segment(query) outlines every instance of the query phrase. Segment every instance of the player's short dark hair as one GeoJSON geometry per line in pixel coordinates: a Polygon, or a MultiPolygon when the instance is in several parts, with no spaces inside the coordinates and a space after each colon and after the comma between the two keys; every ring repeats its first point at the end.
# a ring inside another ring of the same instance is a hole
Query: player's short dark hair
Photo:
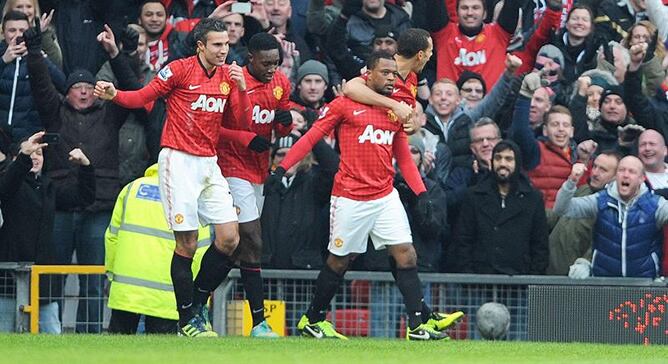
{"type": "Polygon", "coordinates": [[[2,22],[2,28],[3,32],[5,29],[5,25],[7,21],[24,21],[29,22],[27,15],[20,11],[12,10],[6,13],[3,17],[2,22]]]}
{"type": "Polygon", "coordinates": [[[418,28],[409,28],[400,35],[398,40],[397,53],[399,55],[406,58],[411,58],[416,55],[420,51],[425,51],[428,49],[429,45],[430,34],[426,30],[418,28]]]}
{"type": "Polygon", "coordinates": [[[383,50],[378,50],[380,51],[376,51],[372,52],[367,58],[366,68],[369,70],[375,69],[381,59],[386,59],[390,60],[395,61],[393,55],[387,51],[383,50]]]}
{"type": "Polygon", "coordinates": [[[221,32],[226,31],[226,27],[222,19],[216,18],[203,18],[194,28],[192,31],[192,35],[195,42],[200,41],[205,44],[207,40],[207,36],[209,32],[221,32]]]}
{"type": "Polygon", "coordinates": [[[259,32],[252,36],[249,41],[247,46],[249,53],[255,53],[259,51],[263,51],[277,49],[280,54],[281,46],[277,39],[272,35],[268,33],[264,32],[259,32]]]}

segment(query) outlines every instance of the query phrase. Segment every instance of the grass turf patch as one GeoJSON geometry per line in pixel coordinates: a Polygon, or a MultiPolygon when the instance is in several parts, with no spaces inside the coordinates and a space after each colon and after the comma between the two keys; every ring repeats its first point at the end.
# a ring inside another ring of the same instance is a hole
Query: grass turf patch
{"type": "Polygon", "coordinates": [[[509,342],[460,341],[440,342],[407,342],[403,340],[359,339],[344,341],[292,338],[273,340],[252,339],[235,337],[191,339],[168,336],[126,336],[92,335],[35,336],[27,335],[0,335],[0,363],[114,363],[166,364],[171,363],[267,363],[273,364],[310,362],[318,364],[335,363],[339,364],[408,363],[424,362],[443,363],[596,363],[604,364],[615,363],[668,363],[668,347],[657,345],[652,346],[622,345],[509,342]]]}

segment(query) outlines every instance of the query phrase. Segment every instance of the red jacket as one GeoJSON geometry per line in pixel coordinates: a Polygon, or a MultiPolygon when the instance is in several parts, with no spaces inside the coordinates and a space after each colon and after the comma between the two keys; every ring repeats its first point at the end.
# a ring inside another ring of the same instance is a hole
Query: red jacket
{"type": "Polygon", "coordinates": [[[551,209],[555,202],[557,192],[563,183],[570,175],[573,163],[571,156],[572,152],[570,146],[567,151],[560,150],[556,147],[542,140],[538,142],[540,153],[540,161],[536,168],[527,173],[534,187],[542,192],[546,209],[551,209]]]}

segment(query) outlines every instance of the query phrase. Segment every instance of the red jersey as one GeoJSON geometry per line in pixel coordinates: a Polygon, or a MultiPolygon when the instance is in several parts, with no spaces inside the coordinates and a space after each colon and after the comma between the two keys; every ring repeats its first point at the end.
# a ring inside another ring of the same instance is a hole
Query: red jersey
{"type": "Polygon", "coordinates": [[[505,67],[506,50],[512,35],[508,33],[498,24],[485,24],[479,34],[472,38],[468,37],[461,32],[456,22],[449,22],[446,27],[437,32],[432,34],[437,54],[437,79],[446,78],[456,81],[464,70],[472,71],[482,75],[488,90],[492,88],[504,71],[505,67]]]}
{"type": "Polygon", "coordinates": [[[393,179],[394,175],[393,156],[397,159],[400,168],[412,190],[417,194],[424,192],[425,188],[417,168],[411,158],[406,135],[396,117],[389,109],[358,103],[346,97],[338,97],[323,110],[319,119],[312,127],[291,149],[280,165],[287,170],[302,159],[323,136],[336,129],[341,153],[339,169],[335,177],[332,195],[363,201],[374,200],[388,195],[393,189],[393,179]]]}
{"type": "Polygon", "coordinates": [[[228,65],[215,67],[211,75],[207,74],[197,55],[177,60],[164,67],[150,83],[139,91],[119,91],[113,102],[127,108],[137,108],[159,97],[166,97],[167,115],[161,138],[161,146],[200,156],[215,156],[220,132],[221,124],[239,129],[248,129],[250,112],[250,106],[247,94],[238,90],[235,82],[230,79],[228,65]]]}
{"type": "MultiPolygon", "coordinates": [[[[263,83],[254,78],[248,71],[247,67],[243,67],[247,87],[246,92],[249,98],[252,109],[252,118],[250,130],[255,135],[271,140],[272,131],[276,131],[277,137],[288,135],[292,129],[292,125],[284,126],[274,122],[275,109],[289,110],[290,81],[282,72],[277,71],[270,83],[263,83]]],[[[218,157],[218,163],[224,176],[241,178],[253,183],[262,184],[268,173],[270,156],[269,151],[258,153],[250,150],[246,147],[250,140],[246,141],[242,144],[226,138],[221,138],[217,147],[218,157]]]]}

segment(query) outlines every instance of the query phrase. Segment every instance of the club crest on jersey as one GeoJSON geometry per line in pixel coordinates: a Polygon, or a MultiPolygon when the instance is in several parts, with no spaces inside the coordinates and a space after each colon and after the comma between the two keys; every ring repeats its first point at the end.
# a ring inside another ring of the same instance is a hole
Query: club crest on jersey
{"type": "Polygon", "coordinates": [[[273,94],[276,99],[276,100],[280,100],[282,97],[284,93],[284,91],[282,87],[280,86],[276,86],[273,90],[273,94]]]}
{"type": "Polygon", "coordinates": [[[169,66],[165,66],[165,67],[161,69],[158,73],[158,78],[162,80],[163,81],[167,81],[173,74],[169,66]]]}
{"type": "Polygon", "coordinates": [[[392,110],[388,110],[387,113],[387,115],[390,121],[395,122],[399,121],[397,116],[392,110]]]}
{"type": "Polygon", "coordinates": [[[223,113],[226,103],[227,99],[223,99],[211,97],[207,97],[207,95],[200,95],[196,102],[191,104],[191,110],[201,110],[209,112],[214,112],[223,113]]]}
{"type": "Polygon", "coordinates": [[[486,54],[485,50],[481,50],[473,52],[469,52],[464,48],[460,48],[459,52],[459,56],[455,59],[454,63],[455,65],[470,66],[475,66],[483,64],[486,64],[486,54]]]}
{"type": "Polygon", "coordinates": [[[481,34],[478,35],[475,40],[476,43],[482,43],[486,41],[486,35],[485,35],[481,33],[481,34]]]}
{"type": "Polygon", "coordinates": [[[417,93],[417,86],[413,85],[412,85],[410,90],[413,97],[416,97],[417,93]]]}
{"type": "Polygon", "coordinates": [[[222,81],[219,87],[221,93],[226,96],[229,95],[231,89],[230,85],[226,82],[222,81]]]}
{"type": "Polygon", "coordinates": [[[362,135],[358,137],[359,144],[362,144],[368,141],[372,144],[381,144],[390,145],[392,144],[395,133],[394,131],[391,131],[379,129],[374,129],[372,125],[367,125],[362,135]]]}

